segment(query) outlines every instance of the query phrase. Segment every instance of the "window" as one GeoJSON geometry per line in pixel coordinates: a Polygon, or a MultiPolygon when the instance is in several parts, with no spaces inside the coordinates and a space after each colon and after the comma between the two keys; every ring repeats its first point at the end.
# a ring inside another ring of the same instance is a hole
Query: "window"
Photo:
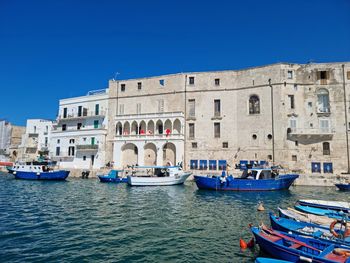
{"type": "Polygon", "coordinates": [[[67,108],[64,108],[63,111],[63,118],[67,118],[67,108]]]}
{"type": "Polygon", "coordinates": [[[94,129],[95,129],[99,128],[99,120],[94,120],[94,129]]]}
{"type": "Polygon", "coordinates": [[[272,155],[268,155],[267,158],[268,160],[272,160],[272,155]]]}
{"type": "Polygon", "coordinates": [[[329,131],[329,120],[325,119],[321,119],[320,121],[320,125],[319,128],[320,126],[320,131],[323,133],[328,133],[329,131]]]}
{"type": "Polygon", "coordinates": [[[37,127],[35,125],[34,127],[34,133],[38,132],[37,131],[37,127]]]}
{"type": "Polygon", "coordinates": [[[323,150],[323,155],[330,155],[330,143],[328,142],[323,142],[322,146],[323,150]]]}
{"type": "Polygon", "coordinates": [[[60,144],[60,139],[57,139],[57,144],[60,144]]]}
{"type": "Polygon", "coordinates": [[[62,124],[62,131],[66,131],[67,127],[66,124],[62,124]]]}
{"type": "Polygon", "coordinates": [[[291,131],[292,132],[296,132],[297,126],[297,120],[295,119],[290,119],[289,122],[289,127],[291,131]]]}
{"type": "Polygon", "coordinates": [[[294,95],[288,95],[289,102],[290,108],[291,109],[295,109],[294,99],[294,95]]]}
{"type": "Polygon", "coordinates": [[[195,77],[189,77],[189,85],[194,85],[195,83],[195,77]]]}
{"type": "Polygon", "coordinates": [[[137,103],[136,107],[137,106],[136,112],[138,113],[136,114],[141,114],[141,103],[137,103]]]}
{"type": "Polygon", "coordinates": [[[308,108],[311,109],[312,107],[312,102],[308,102],[308,108]]]}
{"type": "Polygon", "coordinates": [[[329,97],[329,93],[327,89],[322,88],[317,91],[318,107],[318,112],[321,113],[328,113],[330,112],[329,97]]]}
{"type": "Polygon", "coordinates": [[[137,84],[138,90],[141,90],[142,88],[142,82],[138,82],[137,84]]]}
{"type": "Polygon", "coordinates": [[[295,146],[298,146],[298,141],[295,141],[295,146]]]}
{"type": "Polygon", "coordinates": [[[223,148],[228,148],[228,142],[223,142],[222,147],[223,148]]]}
{"type": "Polygon", "coordinates": [[[214,138],[220,138],[220,123],[214,123],[214,138]]]}
{"type": "Polygon", "coordinates": [[[121,92],[125,92],[126,86],[126,84],[121,84],[121,92]]]}
{"type": "Polygon", "coordinates": [[[158,102],[158,112],[164,112],[164,100],[163,99],[159,99],[158,102]]]}
{"type": "Polygon", "coordinates": [[[289,70],[287,74],[288,79],[293,79],[293,71],[291,71],[289,70]]]}
{"type": "Polygon", "coordinates": [[[99,104],[96,104],[95,107],[95,115],[99,115],[99,104]]]}
{"type": "Polygon", "coordinates": [[[45,147],[47,147],[48,143],[48,137],[45,137],[45,147]]]}
{"type": "Polygon", "coordinates": [[[214,100],[214,116],[220,116],[221,112],[221,109],[220,100],[214,100]]]}
{"type": "Polygon", "coordinates": [[[323,172],[326,173],[333,173],[333,164],[329,162],[324,162],[323,165],[323,172]]]}
{"type": "Polygon", "coordinates": [[[163,86],[165,85],[165,80],[164,79],[160,79],[159,82],[160,85],[163,86]]]}
{"type": "Polygon", "coordinates": [[[218,78],[216,79],[215,79],[214,83],[215,81],[215,86],[220,86],[220,79],[218,78]]]}
{"type": "Polygon", "coordinates": [[[249,114],[259,114],[260,112],[260,101],[258,96],[254,95],[252,95],[251,97],[250,95],[249,102],[249,114]]]}
{"type": "Polygon", "coordinates": [[[91,145],[95,145],[95,137],[91,137],[91,145]]]}
{"type": "Polygon", "coordinates": [[[60,147],[56,147],[56,156],[60,156],[60,147]]]}
{"type": "Polygon", "coordinates": [[[78,106],[78,117],[82,116],[82,106],[78,106]]]}
{"type": "Polygon", "coordinates": [[[68,156],[74,156],[75,154],[75,147],[74,146],[70,146],[69,148],[68,146],[68,156]]]}
{"type": "Polygon", "coordinates": [[[297,161],[297,155],[292,155],[292,161],[297,161]]]}
{"type": "Polygon", "coordinates": [[[272,134],[268,134],[267,137],[270,141],[272,138],[272,134]]]}
{"type": "Polygon", "coordinates": [[[188,106],[189,110],[188,113],[188,117],[195,117],[195,99],[189,99],[188,102],[188,106]]]}
{"type": "Polygon", "coordinates": [[[192,142],[192,148],[197,148],[198,147],[197,142],[192,142]]]}
{"type": "Polygon", "coordinates": [[[253,134],[252,137],[253,140],[256,140],[257,139],[257,135],[255,134],[253,134]]]}
{"type": "Polygon", "coordinates": [[[189,139],[191,139],[195,138],[195,124],[193,123],[189,123],[189,139]]]}
{"type": "Polygon", "coordinates": [[[75,140],[74,139],[70,139],[69,142],[70,144],[74,144],[75,142],[75,140]]]}
{"type": "Polygon", "coordinates": [[[77,123],[77,130],[80,130],[82,126],[82,123],[77,123]]]}
{"type": "Polygon", "coordinates": [[[120,104],[119,107],[119,114],[122,115],[124,114],[124,104],[120,104]]]}
{"type": "Polygon", "coordinates": [[[321,163],[317,162],[313,162],[312,161],[311,166],[312,173],[320,173],[321,171],[321,163]]]}
{"type": "Polygon", "coordinates": [[[347,79],[350,80],[350,71],[347,71],[347,79]]]}
{"type": "Polygon", "coordinates": [[[83,156],[83,161],[86,161],[86,156],[83,156]]]}
{"type": "Polygon", "coordinates": [[[327,84],[327,80],[329,79],[329,72],[327,71],[317,71],[317,80],[320,80],[320,84],[323,85],[327,84]]]}

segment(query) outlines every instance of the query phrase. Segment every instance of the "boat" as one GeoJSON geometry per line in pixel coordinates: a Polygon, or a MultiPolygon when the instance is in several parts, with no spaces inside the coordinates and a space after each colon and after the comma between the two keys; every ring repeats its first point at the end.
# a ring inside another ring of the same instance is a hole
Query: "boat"
{"type": "Polygon", "coordinates": [[[312,223],[327,227],[335,220],[325,216],[319,216],[311,214],[301,212],[289,207],[286,209],[278,208],[280,218],[281,217],[291,219],[298,221],[312,223]]]}
{"type": "Polygon", "coordinates": [[[350,191],[350,183],[338,183],[340,184],[335,184],[335,185],[339,190],[344,191],[350,191]]]}
{"type": "Polygon", "coordinates": [[[288,189],[292,184],[299,176],[298,174],[279,174],[279,170],[276,168],[270,168],[250,167],[243,170],[242,176],[238,178],[233,177],[232,175],[226,176],[225,170],[221,176],[217,175],[194,175],[194,179],[199,189],[215,190],[220,191],[264,191],[279,190],[288,189]]]}
{"type": "Polygon", "coordinates": [[[289,261],[282,260],[276,259],[268,258],[258,257],[260,258],[256,258],[255,263],[292,263],[289,261]]]}
{"type": "Polygon", "coordinates": [[[316,238],[327,240],[331,242],[338,243],[342,243],[342,244],[350,246],[350,237],[343,238],[345,229],[338,227],[338,224],[331,223],[331,226],[334,225],[332,229],[335,231],[335,235],[330,231],[330,227],[322,226],[312,223],[305,222],[301,222],[277,216],[272,213],[269,214],[270,217],[271,227],[275,230],[302,235],[309,236],[316,238]]]}
{"type": "Polygon", "coordinates": [[[300,200],[297,202],[301,205],[306,206],[319,208],[326,209],[341,211],[346,212],[350,212],[350,204],[349,202],[339,201],[335,201],[315,200],[300,200]]]}
{"type": "Polygon", "coordinates": [[[122,172],[123,174],[123,170],[112,170],[106,175],[98,175],[100,182],[118,183],[127,183],[127,177],[121,177],[119,176],[122,172]]]}
{"type": "Polygon", "coordinates": [[[191,172],[184,172],[180,166],[134,166],[131,171],[126,171],[126,173],[132,173],[127,176],[127,181],[130,186],[166,186],[183,184],[187,178],[191,175],[191,172]]]}
{"type": "Polygon", "coordinates": [[[323,240],[299,236],[300,235],[290,234],[270,229],[265,226],[253,227],[250,228],[255,238],[256,242],[262,250],[280,259],[295,262],[305,262],[330,263],[339,262],[346,263],[350,262],[350,247],[338,244],[331,243],[323,240]]]}
{"type": "Polygon", "coordinates": [[[295,208],[300,211],[306,213],[312,214],[320,216],[326,216],[330,218],[339,219],[348,218],[348,214],[341,211],[337,211],[324,209],[313,207],[306,206],[300,205],[296,205],[295,208]]]}
{"type": "Polygon", "coordinates": [[[70,172],[71,171],[61,170],[55,170],[53,169],[54,163],[46,162],[27,162],[25,163],[18,163],[13,166],[9,171],[11,173],[15,176],[16,179],[35,180],[65,180],[68,176],[70,172]]]}

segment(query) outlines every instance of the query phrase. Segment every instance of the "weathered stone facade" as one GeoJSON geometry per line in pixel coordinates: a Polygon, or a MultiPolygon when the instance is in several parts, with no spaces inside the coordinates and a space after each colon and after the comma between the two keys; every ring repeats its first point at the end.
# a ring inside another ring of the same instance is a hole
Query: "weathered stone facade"
{"type": "Polygon", "coordinates": [[[316,175],[321,181],[349,171],[347,150],[348,146],[347,138],[349,129],[349,121],[345,115],[349,113],[350,79],[350,63],[294,64],[280,63],[242,70],[228,71],[184,73],[139,79],[109,81],[109,114],[107,159],[114,162],[116,168],[131,164],[162,164],[168,161],[175,162],[183,161],[186,169],[190,169],[190,160],[226,160],[231,167],[241,160],[262,160],[281,165],[289,170],[293,170],[309,176],[316,175]]]}

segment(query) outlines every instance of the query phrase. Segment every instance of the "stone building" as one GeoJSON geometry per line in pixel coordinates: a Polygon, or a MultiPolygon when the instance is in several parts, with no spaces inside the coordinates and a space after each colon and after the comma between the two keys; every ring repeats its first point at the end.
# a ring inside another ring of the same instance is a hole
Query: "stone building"
{"type": "Polygon", "coordinates": [[[183,73],[146,78],[109,81],[109,120],[106,159],[114,162],[115,167],[122,167],[135,164],[142,165],[173,163],[183,162],[185,168],[199,172],[218,171],[228,165],[232,168],[236,163],[257,161],[280,164],[289,170],[317,177],[322,180],[349,172],[348,133],[350,126],[348,118],[350,94],[350,63],[317,63],[301,64],[280,63],[276,64],[239,70],[183,73]]]}

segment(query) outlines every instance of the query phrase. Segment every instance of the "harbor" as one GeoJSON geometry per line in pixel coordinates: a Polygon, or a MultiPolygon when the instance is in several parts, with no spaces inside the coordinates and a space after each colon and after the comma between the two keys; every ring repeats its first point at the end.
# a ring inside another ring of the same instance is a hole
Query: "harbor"
{"type": "Polygon", "coordinates": [[[1,233],[0,244],[2,248],[2,260],[6,262],[37,262],[41,261],[52,262],[58,261],[73,262],[216,262],[253,262],[257,256],[268,256],[256,246],[252,249],[241,250],[239,244],[240,237],[248,242],[252,237],[248,224],[258,225],[262,222],[269,226],[269,211],[277,212],[277,207],[293,207],[296,201],[300,199],[349,200],[347,192],[342,192],[333,187],[292,186],[289,190],[262,192],[229,192],[198,190],[194,182],[186,180],[185,185],[160,187],[131,187],[126,184],[101,183],[96,179],[83,180],[73,177],[61,182],[16,180],[12,175],[3,173],[0,177],[0,207],[1,233]],[[257,211],[258,202],[263,202],[266,211],[261,212],[257,211]]]}

